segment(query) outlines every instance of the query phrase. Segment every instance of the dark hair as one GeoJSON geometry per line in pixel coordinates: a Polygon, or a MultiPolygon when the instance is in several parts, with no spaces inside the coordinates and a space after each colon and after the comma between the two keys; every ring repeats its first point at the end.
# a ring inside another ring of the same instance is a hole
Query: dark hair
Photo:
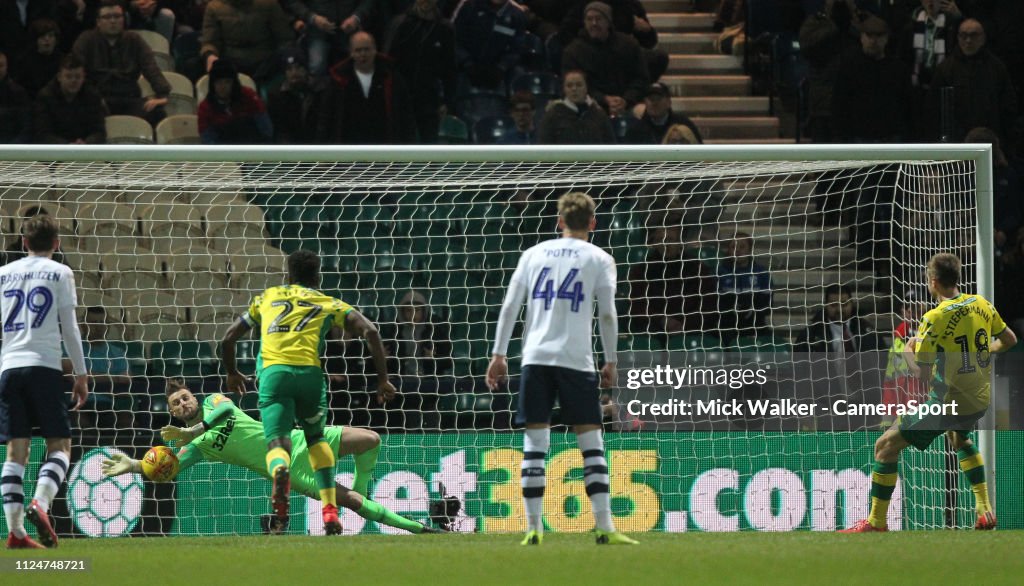
{"type": "Polygon", "coordinates": [[[519,104],[527,104],[531,109],[535,109],[536,105],[536,99],[534,95],[528,91],[524,90],[520,90],[513,93],[509,100],[509,106],[513,111],[519,104]]]}
{"type": "Polygon", "coordinates": [[[51,32],[59,37],[60,31],[58,24],[55,21],[48,18],[40,18],[32,21],[29,26],[29,29],[35,40],[51,32]]]}
{"type": "Polygon", "coordinates": [[[188,390],[191,392],[189,388],[185,383],[183,379],[171,378],[166,380],[165,393],[166,396],[169,400],[172,395],[181,390],[188,390]]]}
{"type": "Polygon", "coordinates": [[[320,281],[320,259],[316,253],[306,250],[297,250],[288,256],[287,262],[289,282],[313,288],[318,288],[320,281]]]}
{"type": "Polygon", "coordinates": [[[57,223],[49,214],[39,214],[25,220],[22,226],[22,234],[27,240],[28,249],[33,252],[47,252],[55,249],[54,242],[59,236],[59,232],[57,223]]]}
{"type": "Polygon", "coordinates": [[[59,70],[65,70],[76,69],[85,67],[85,63],[77,56],[73,53],[70,53],[63,58],[60,63],[59,70]]]}
{"type": "Polygon", "coordinates": [[[929,278],[935,278],[943,287],[956,287],[960,280],[961,268],[961,261],[956,255],[949,253],[939,253],[932,256],[927,265],[927,273],[929,278]]]}
{"type": "Polygon", "coordinates": [[[825,300],[827,300],[829,296],[835,295],[841,298],[844,295],[852,299],[852,290],[848,285],[833,284],[826,287],[825,292],[825,300]]]}
{"type": "Polygon", "coordinates": [[[571,74],[577,74],[583,77],[584,81],[587,83],[588,77],[585,71],[581,69],[571,69],[563,72],[562,76],[563,84],[565,79],[571,74]]]}
{"type": "Polygon", "coordinates": [[[97,12],[104,8],[117,7],[121,8],[122,12],[126,11],[123,3],[119,0],[101,0],[99,4],[97,12]]]}

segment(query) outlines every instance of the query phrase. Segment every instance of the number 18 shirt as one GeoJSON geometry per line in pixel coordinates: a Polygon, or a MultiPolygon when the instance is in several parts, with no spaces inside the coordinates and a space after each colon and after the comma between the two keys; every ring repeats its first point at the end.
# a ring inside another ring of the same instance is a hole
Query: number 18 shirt
{"type": "MultiPolygon", "coordinates": [[[[614,322],[614,294],[616,287],[616,269],[613,257],[588,241],[575,238],[560,238],[542,242],[524,252],[512,277],[513,285],[526,292],[527,310],[523,333],[523,348],[522,365],[548,365],[593,372],[595,368],[592,346],[594,303],[599,297],[611,307],[602,308],[602,314],[609,311],[614,322]]],[[[614,361],[616,347],[603,347],[607,362],[614,361]]]]}

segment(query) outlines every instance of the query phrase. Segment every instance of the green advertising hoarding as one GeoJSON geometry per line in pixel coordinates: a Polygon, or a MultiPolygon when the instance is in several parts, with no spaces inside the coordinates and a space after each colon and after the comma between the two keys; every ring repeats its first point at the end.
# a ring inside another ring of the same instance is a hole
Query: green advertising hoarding
{"type": "MultiPolygon", "coordinates": [[[[618,528],[630,532],[655,531],[812,530],[830,531],[866,516],[875,433],[696,432],[692,433],[613,433],[606,436],[613,510],[618,528]]],[[[141,477],[129,474],[114,481],[100,477],[99,462],[115,448],[95,445],[76,452],[64,501],[54,505],[58,526],[89,535],[147,534],[140,517],[158,511],[171,534],[192,535],[262,533],[261,517],[269,514],[269,482],[249,471],[219,463],[202,462],[179,475],[173,490],[143,491],[141,477]]],[[[464,503],[454,526],[459,531],[520,532],[524,525],[519,483],[521,434],[462,431],[442,434],[400,434],[385,436],[370,496],[395,511],[414,518],[427,518],[429,502],[440,497],[440,485],[464,503]]],[[[904,529],[943,528],[949,492],[941,453],[906,451],[900,468],[901,479],[890,514],[890,527],[904,529]]],[[[544,522],[554,531],[587,531],[592,525],[582,477],[582,463],[573,435],[554,433],[548,459],[544,522]]],[[[1024,432],[997,431],[997,510],[1001,528],[1024,528],[1024,432]]],[[[318,502],[295,495],[289,533],[321,533],[318,502]]],[[[971,494],[957,473],[958,527],[973,526],[971,494]]],[[[342,519],[346,533],[394,532],[345,511],[342,519]]],[[[27,498],[31,496],[44,446],[35,441],[25,486],[27,498]]],[[[339,481],[350,484],[352,471],[351,457],[339,461],[339,481]]],[[[0,518],[0,532],[7,529],[0,518]]]]}

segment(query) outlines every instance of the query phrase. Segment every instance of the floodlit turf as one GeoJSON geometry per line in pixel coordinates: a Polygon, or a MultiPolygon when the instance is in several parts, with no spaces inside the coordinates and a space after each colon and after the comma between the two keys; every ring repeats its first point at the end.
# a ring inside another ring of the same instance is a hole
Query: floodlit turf
{"type": "Polygon", "coordinates": [[[628,585],[749,583],[768,584],[948,584],[952,583],[1021,584],[1024,574],[1024,531],[934,531],[862,535],[843,535],[819,533],[639,534],[640,546],[597,547],[589,534],[548,534],[542,547],[521,547],[514,535],[361,536],[357,537],[260,537],[81,539],[63,541],[59,550],[37,553],[0,552],[0,558],[90,558],[91,572],[74,576],[67,573],[33,574],[30,581],[16,580],[10,571],[0,573],[0,584],[205,584],[254,586],[264,584],[369,584],[491,584],[628,585]]]}

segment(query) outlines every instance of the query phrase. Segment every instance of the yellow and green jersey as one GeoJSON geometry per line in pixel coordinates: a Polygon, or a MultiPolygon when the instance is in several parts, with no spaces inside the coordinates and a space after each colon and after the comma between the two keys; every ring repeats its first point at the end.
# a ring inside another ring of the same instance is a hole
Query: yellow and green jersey
{"type": "MultiPolygon", "coordinates": [[[[214,394],[206,398],[202,403],[203,419],[210,427],[207,431],[178,450],[179,472],[201,461],[221,462],[246,468],[269,480],[266,463],[267,447],[262,423],[258,422],[236,406],[229,398],[221,394],[214,394]]],[[[294,490],[312,498],[320,498],[313,471],[310,467],[306,442],[303,431],[296,429],[291,432],[292,450],[292,465],[291,476],[294,490]]],[[[331,425],[324,430],[324,440],[328,442],[334,454],[338,454],[343,428],[331,425]]]]}
{"type": "Polygon", "coordinates": [[[989,350],[992,339],[1002,333],[1007,327],[994,306],[980,295],[961,294],[954,298],[945,300],[923,317],[917,336],[922,340],[917,347],[915,356],[918,364],[935,366],[930,384],[934,395],[945,403],[957,401],[959,414],[968,414],[987,409],[990,401],[991,354],[989,350]]]}
{"type": "Polygon", "coordinates": [[[313,289],[298,285],[287,285],[269,288],[253,300],[243,318],[252,327],[259,327],[261,340],[257,366],[259,370],[273,365],[321,367],[320,357],[323,352],[327,334],[334,325],[344,327],[345,316],[354,309],[350,305],[313,289]]]}

